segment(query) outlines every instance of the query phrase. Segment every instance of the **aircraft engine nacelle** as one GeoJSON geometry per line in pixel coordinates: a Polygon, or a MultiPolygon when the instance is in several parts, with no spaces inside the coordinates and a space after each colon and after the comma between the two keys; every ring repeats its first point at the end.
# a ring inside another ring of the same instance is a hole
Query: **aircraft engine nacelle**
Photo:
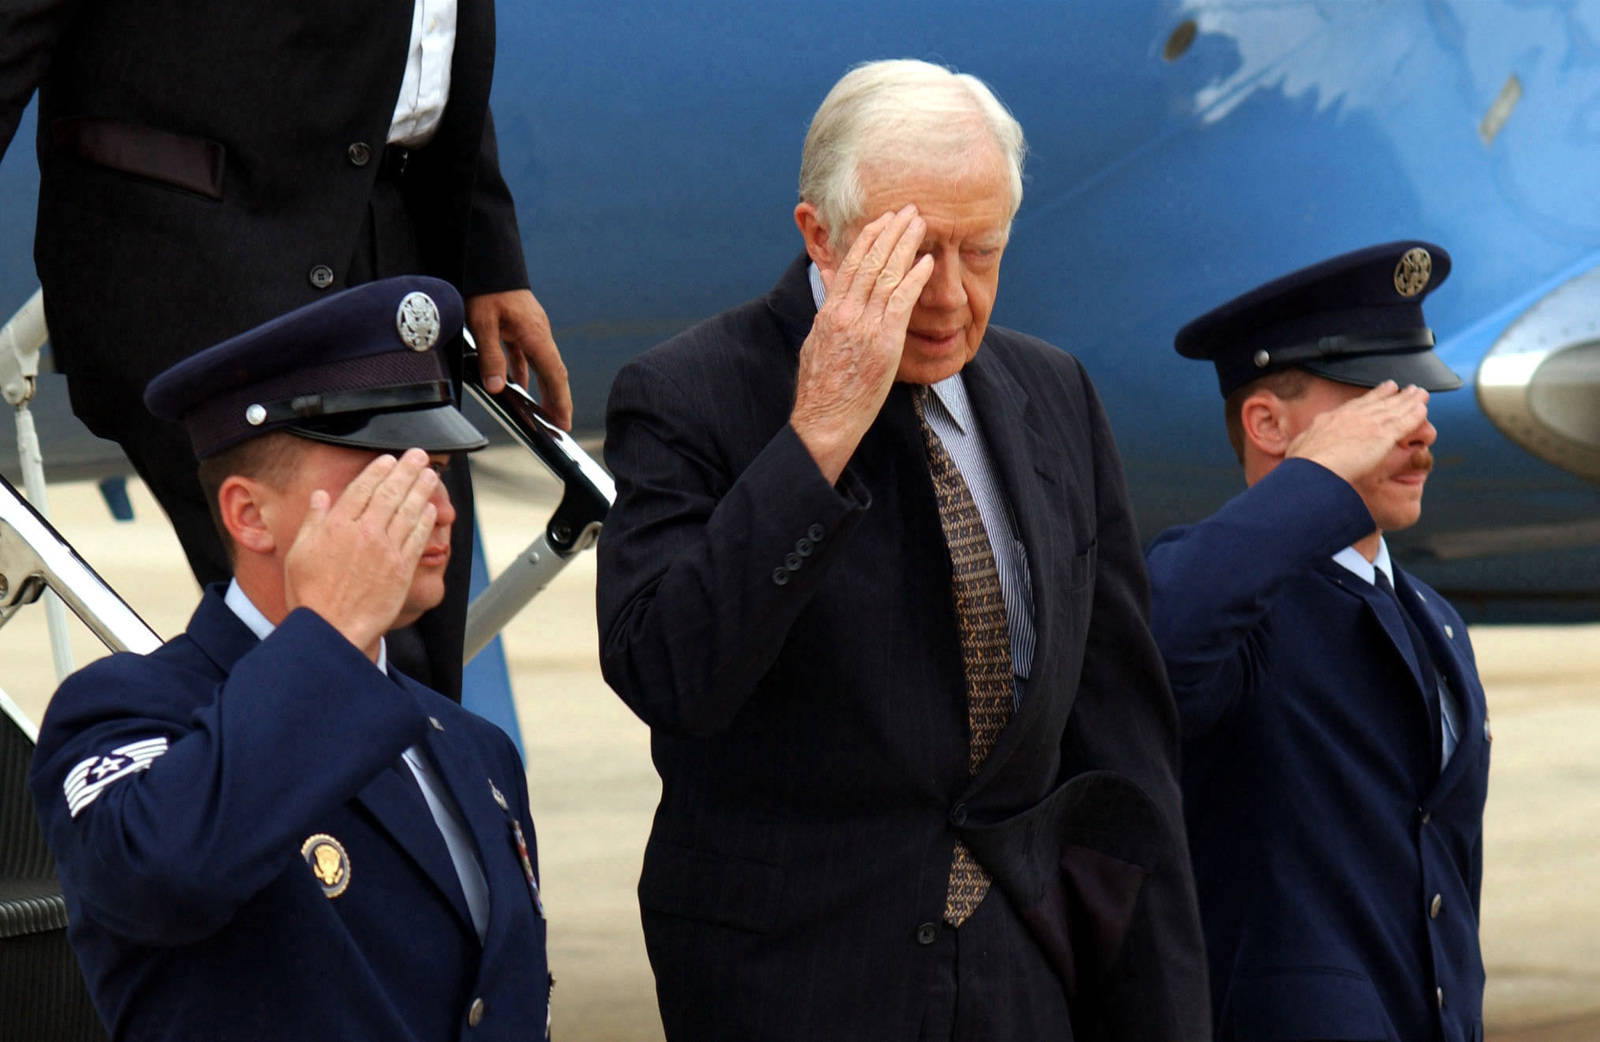
{"type": "Polygon", "coordinates": [[[1507,437],[1535,456],[1590,481],[1600,483],[1600,268],[1595,268],[1555,288],[1510,324],[1484,355],[1477,374],[1477,396],[1483,412],[1507,437]]]}

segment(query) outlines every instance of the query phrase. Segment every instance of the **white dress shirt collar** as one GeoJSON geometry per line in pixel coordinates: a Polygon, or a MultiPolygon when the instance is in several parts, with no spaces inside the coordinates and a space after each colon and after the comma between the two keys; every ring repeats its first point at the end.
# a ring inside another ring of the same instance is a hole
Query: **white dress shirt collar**
{"type": "MultiPolygon", "coordinates": [[[[231,579],[224,596],[224,602],[243,623],[260,639],[264,639],[274,631],[275,627],[254,604],[239,586],[236,579],[231,579]]],[[[387,674],[386,643],[381,637],[376,665],[382,671],[387,674]]]]}
{"type": "Polygon", "coordinates": [[[1369,584],[1376,585],[1376,573],[1381,570],[1393,586],[1393,566],[1385,541],[1380,534],[1377,552],[1373,561],[1369,562],[1362,554],[1353,547],[1347,547],[1332,556],[1334,561],[1369,584]]]}

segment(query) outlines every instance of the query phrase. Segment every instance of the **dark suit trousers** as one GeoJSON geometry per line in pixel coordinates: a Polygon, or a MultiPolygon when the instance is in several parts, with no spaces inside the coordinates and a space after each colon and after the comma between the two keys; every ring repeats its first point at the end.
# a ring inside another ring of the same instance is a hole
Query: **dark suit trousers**
{"type": "MultiPolygon", "coordinates": [[[[154,419],[142,406],[142,388],[130,388],[132,400],[113,417],[104,417],[96,433],[117,441],[171,520],[190,565],[201,585],[228,579],[233,573],[196,476],[197,463],[182,427],[154,419]]],[[[445,476],[445,484],[458,515],[452,530],[452,554],[446,575],[444,602],[411,625],[388,635],[388,655],[403,672],[459,703],[462,659],[473,532],[473,497],[465,454],[457,454],[445,476]]],[[[396,183],[380,178],[375,187],[361,235],[344,286],[423,270],[414,226],[396,183]]],[[[449,359],[459,396],[459,358],[449,359]]]]}

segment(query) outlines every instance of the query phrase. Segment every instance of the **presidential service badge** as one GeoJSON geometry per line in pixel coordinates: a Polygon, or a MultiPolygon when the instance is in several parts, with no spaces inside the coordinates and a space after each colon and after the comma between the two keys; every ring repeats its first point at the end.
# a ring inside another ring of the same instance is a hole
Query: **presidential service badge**
{"type": "Polygon", "coordinates": [[[413,351],[421,352],[429,350],[437,342],[441,328],[440,312],[434,300],[426,293],[415,291],[406,295],[400,302],[396,316],[396,326],[402,342],[413,351]]]}
{"type": "Polygon", "coordinates": [[[308,837],[302,845],[301,854],[308,865],[313,876],[329,899],[337,898],[344,893],[350,880],[351,868],[348,855],[341,843],[330,835],[318,833],[308,837]]]}
{"type": "Polygon", "coordinates": [[[1432,270],[1432,258],[1428,251],[1421,247],[1413,247],[1404,253],[1397,264],[1394,273],[1393,280],[1396,291],[1403,297],[1410,298],[1418,295],[1426,288],[1431,278],[1432,270]]]}

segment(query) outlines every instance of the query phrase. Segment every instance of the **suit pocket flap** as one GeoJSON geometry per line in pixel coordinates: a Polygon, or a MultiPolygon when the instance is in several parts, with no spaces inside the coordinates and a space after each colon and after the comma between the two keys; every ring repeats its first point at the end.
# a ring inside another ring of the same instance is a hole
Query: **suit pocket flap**
{"type": "Polygon", "coordinates": [[[1257,1040],[1338,1040],[1342,1042],[1386,1042],[1395,1038],[1372,981],[1357,972],[1329,968],[1291,968],[1236,976],[1225,1002],[1222,1038],[1242,1042],[1257,1040]]]}
{"type": "Polygon", "coordinates": [[[770,932],[776,920],[783,887],[783,871],[779,867],[746,858],[703,851],[666,842],[654,842],[648,847],[639,885],[641,907],[654,911],[760,933],[770,932]]]}
{"type": "Polygon", "coordinates": [[[120,121],[87,117],[73,117],[55,121],[50,127],[53,145],[100,166],[186,190],[214,200],[221,200],[225,165],[225,149],[219,142],[120,121]]]}

